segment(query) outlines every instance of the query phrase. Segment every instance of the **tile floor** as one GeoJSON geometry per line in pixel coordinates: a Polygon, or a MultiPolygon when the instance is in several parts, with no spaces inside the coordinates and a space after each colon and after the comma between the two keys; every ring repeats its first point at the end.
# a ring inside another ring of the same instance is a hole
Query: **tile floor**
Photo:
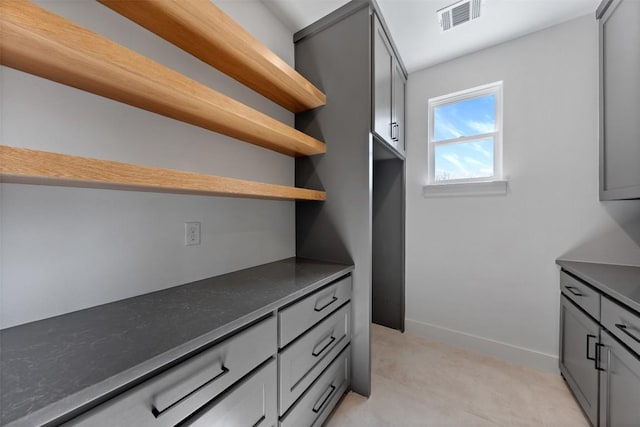
{"type": "Polygon", "coordinates": [[[326,426],[330,427],[397,426],[471,427],[526,427],[588,427],[589,425],[560,376],[521,367],[478,354],[373,325],[372,330],[372,395],[368,400],[354,393],[348,393],[326,426]]]}

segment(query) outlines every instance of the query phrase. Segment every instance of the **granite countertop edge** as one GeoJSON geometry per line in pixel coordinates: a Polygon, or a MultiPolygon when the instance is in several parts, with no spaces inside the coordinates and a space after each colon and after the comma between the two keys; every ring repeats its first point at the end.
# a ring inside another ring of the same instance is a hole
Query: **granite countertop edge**
{"type": "MultiPolygon", "coordinates": [[[[615,287],[614,279],[601,278],[608,275],[605,272],[600,278],[586,270],[585,266],[592,270],[598,266],[603,269],[620,271],[625,270],[629,270],[640,271],[640,266],[635,266],[619,265],[579,261],[560,259],[555,261],[561,268],[594,287],[610,298],[615,300],[640,313],[640,298],[631,298],[618,291],[615,287]]],[[[640,290],[640,281],[637,286],[640,290]]]]}
{"type": "Polygon", "coordinates": [[[235,331],[254,322],[339,278],[354,271],[354,265],[344,265],[344,268],[320,279],[307,286],[269,303],[250,313],[246,314],[194,339],[185,342],[169,350],[93,385],[52,403],[22,417],[8,422],[5,427],[30,427],[34,425],[53,425],[62,421],[71,414],[75,416],[92,408],[122,392],[143,381],[167,365],[231,334],[235,331]]]}

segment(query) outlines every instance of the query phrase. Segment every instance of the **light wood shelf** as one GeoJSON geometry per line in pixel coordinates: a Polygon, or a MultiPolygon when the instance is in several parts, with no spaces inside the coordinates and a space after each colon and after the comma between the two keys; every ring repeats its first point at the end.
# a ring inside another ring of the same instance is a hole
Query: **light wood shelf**
{"type": "Polygon", "coordinates": [[[212,89],[101,36],[50,12],[26,0],[0,0],[0,63],[13,68],[204,128],[292,156],[300,156],[324,153],[326,148],[324,143],[228,97],[212,89]]]}
{"type": "Polygon", "coordinates": [[[293,112],[299,112],[318,107],[326,103],[326,96],[290,66],[245,30],[209,0],[97,0],[101,3],[135,22],[270,99],[293,112]]]}
{"type": "Polygon", "coordinates": [[[300,188],[215,176],[182,171],[123,163],[0,145],[0,182],[111,189],[155,192],[269,199],[322,201],[326,199],[326,192],[300,188]]]}

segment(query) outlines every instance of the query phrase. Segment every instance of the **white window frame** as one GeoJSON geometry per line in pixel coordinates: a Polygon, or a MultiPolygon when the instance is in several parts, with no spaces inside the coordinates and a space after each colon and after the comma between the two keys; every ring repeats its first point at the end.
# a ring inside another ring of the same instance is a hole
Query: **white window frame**
{"type": "Polygon", "coordinates": [[[502,116],[503,81],[496,82],[449,94],[429,99],[428,106],[428,186],[434,186],[441,185],[475,183],[499,181],[503,181],[503,171],[502,116]],[[497,130],[493,132],[438,141],[434,141],[434,116],[435,108],[443,105],[485,96],[495,93],[496,99],[495,126],[497,130]],[[435,181],[435,147],[438,146],[485,139],[493,136],[494,146],[494,174],[489,177],[454,179],[442,181],[435,181]]]}

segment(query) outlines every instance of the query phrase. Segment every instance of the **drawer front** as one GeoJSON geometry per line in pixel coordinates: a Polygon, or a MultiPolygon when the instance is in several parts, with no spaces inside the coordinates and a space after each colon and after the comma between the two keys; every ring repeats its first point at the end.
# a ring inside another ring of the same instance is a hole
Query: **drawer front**
{"type": "Polygon", "coordinates": [[[331,362],[339,352],[347,346],[350,340],[350,329],[351,303],[347,304],[331,315],[286,349],[279,354],[280,385],[279,389],[280,399],[279,414],[283,415],[295,401],[311,384],[317,377],[331,362]]]}
{"type": "Polygon", "coordinates": [[[274,358],[267,365],[251,375],[222,396],[209,404],[186,422],[184,426],[201,427],[227,427],[231,426],[248,427],[272,427],[277,425],[277,366],[274,358]]]}
{"type": "Polygon", "coordinates": [[[622,306],[606,298],[602,298],[602,324],[610,333],[621,341],[640,356],[640,317],[637,313],[633,312],[622,306]]]}
{"type": "Polygon", "coordinates": [[[138,386],[116,397],[70,421],[67,425],[80,426],[112,426],[134,425],[139,427],[146,426],[172,426],[188,417],[277,352],[276,341],[277,329],[275,315],[240,333],[146,381],[138,386]]]}
{"type": "Polygon", "coordinates": [[[595,319],[600,321],[600,295],[598,292],[587,285],[563,272],[561,272],[560,280],[562,293],[566,295],[570,299],[595,319]]]}
{"type": "Polygon", "coordinates": [[[280,422],[281,427],[321,426],[338,402],[340,398],[347,390],[350,384],[351,349],[349,345],[333,362],[322,374],[304,394],[302,398],[298,401],[284,419],[280,422]]]}
{"type": "Polygon", "coordinates": [[[350,299],[351,295],[352,280],[350,275],[324,288],[279,312],[279,347],[282,348],[292,341],[305,331],[350,299]]]}

